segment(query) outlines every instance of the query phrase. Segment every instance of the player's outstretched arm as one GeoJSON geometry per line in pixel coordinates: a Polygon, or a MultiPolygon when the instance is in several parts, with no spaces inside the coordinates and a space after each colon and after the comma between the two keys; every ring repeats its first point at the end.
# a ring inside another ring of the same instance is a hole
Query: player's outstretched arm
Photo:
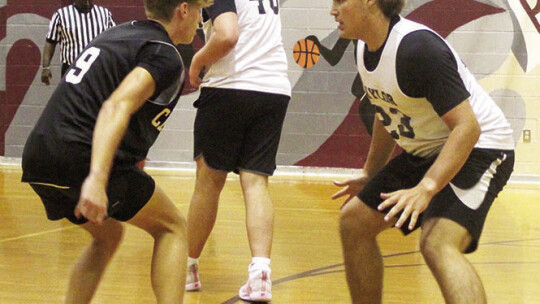
{"type": "Polygon", "coordinates": [[[373,125],[373,135],[365,165],[362,172],[359,176],[350,179],[343,182],[334,181],[335,186],[344,187],[332,196],[332,199],[336,199],[343,196],[349,195],[341,207],[348,203],[365,185],[369,180],[374,175],[385,166],[393,152],[396,143],[384,127],[382,123],[379,119],[375,119],[373,125]]]}

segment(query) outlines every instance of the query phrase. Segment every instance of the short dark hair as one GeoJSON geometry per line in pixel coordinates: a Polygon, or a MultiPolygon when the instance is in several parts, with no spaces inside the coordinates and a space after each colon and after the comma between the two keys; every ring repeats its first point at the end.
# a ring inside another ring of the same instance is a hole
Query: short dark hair
{"type": "Polygon", "coordinates": [[[203,7],[205,7],[212,4],[213,0],[143,0],[145,9],[148,16],[156,19],[166,21],[170,21],[172,18],[174,10],[177,6],[184,2],[186,2],[191,5],[195,5],[199,4],[203,7]]]}
{"type": "Polygon", "coordinates": [[[405,4],[405,0],[378,0],[377,3],[378,6],[386,17],[391,18],[392,18],[400,14],[405,4]]]}

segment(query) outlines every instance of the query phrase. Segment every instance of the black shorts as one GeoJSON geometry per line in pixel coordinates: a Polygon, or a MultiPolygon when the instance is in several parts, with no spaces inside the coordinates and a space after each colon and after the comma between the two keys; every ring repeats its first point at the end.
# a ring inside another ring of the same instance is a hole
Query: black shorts
{"type": "MultiPolygon", "coordinates": [[[[449,184],[436,194],[427,208],[420,216],[414,230],[407,229],[410,218],[401,227],[402,232],[406,235],[421,226],[424,220],[435,217],[443,217],[451,220],[466,228],[473,238],[466,252],[469,253],[475,251],[484,225],[487,214],[494,200],[506,184],[513,170],[514,162],[514,150],[473,149],[465,164],[449,184]]],[[[417,185],[434,162],[435,158],[425,159],[402,153],[393,159],[377,174],[367,184],[358,195],[359,199],[372,208],[377,210],[377,206],[384,200],[380,198],[380,193],[387,193],[402,189],[412,188],[417,185]]],[[[391,207],[380,212],[387,213],[391,207]]]]}
{"type": "Polygon", "coordinates": [[[283,124],[290,97],[285,95],[233,89],[203,88],[198,99],[194,104],[197,109],[194,127],[194,159],[203,156],[208,166],[214,169],[227,172],[243,170],[271,176],[276,169],[276,157],[283,124]]]}
{"type": "MultiPolygon", "coordinates": [[[[140,211],[150,199],[154,192],[155,188],[155,183],[152,177],[134,165],[133,166],[114,169],[111,173],[107,189],[107,193],[109,201],[108,210],[108,217],[116,219],[120,221],[128,221],[140,211]]],[[[45,207],[46,213],[49,220],[58,220],[64,218],[75,224],[82,224],[87,222],[86,218],[77,219],[73,213],[80,197],[81,184],[70,186],[57,186],[46,183],[31,182],[30,185],[40,197],[45,207]]]]}

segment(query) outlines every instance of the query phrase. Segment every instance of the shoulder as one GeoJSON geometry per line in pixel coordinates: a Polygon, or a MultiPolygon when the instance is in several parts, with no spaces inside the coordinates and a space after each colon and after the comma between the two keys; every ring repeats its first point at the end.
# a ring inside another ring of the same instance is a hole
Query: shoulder
{"type": "Polygon", "coordinates": [[[72,10],[72,5],[68,5],[60,8],[53,14],[55,15],[59,15],[63,16],[67,14],[71,14],[72,10]]]}
{"type": "Polygon", "coordinates": [[[415,31],[405,35],[401,42],[399,46],[399,50],[409,57],[432,56],[439,56],[443,53],[450,50],[449,48],[443,40],[443,39],[433,32],[427,29],[425,30],[421,30],[415,31]]]}
{"type": "Polygon", "coordinates": [[[182,65],[182,58],[180,53],[177,47],[167,42],[159,40],[149,40],[143,47],[147,49],[146,54],[148,56],[157,56],[166,60],[171,64],[162,68],[166,69],[179,69],[182,65]]]}
{"type": "Polygon", "coordinates": [[[418,30],[405,35],[398,48],[397,55],[397,61],[402,62],[407,66],[423,66],[426,68],[438,66],[443,63],[447,63],[450,61],[455,63],[455,59],[451,50],[444,40],[435,33],[426,29],[424,30],[418,30]],[[430,66],[425,66],[427,62],[430,66]]]}
{"type": "Polygon", "coordinates": [[[51,22],[57,22],[59,26],[63,26],[64,23],[67,22],[67,16],[71,16],[73,14],[72,9],[72,5],[68,5],[60,8],[53,13],[51,20],[51,22]]]}
{"type": "Polygon", "coordinates": [[[105,13],[109,14],[111,13],[109,9],[105,7],[97,5],[94,5],[94,9],[96,9],[105,13]]]}

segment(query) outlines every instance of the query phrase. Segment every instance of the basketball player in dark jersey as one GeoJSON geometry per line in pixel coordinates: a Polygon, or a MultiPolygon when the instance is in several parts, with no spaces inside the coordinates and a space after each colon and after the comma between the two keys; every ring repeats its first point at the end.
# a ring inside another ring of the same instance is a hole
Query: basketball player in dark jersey
{"type": "Polygon", "coordinates": [[[65,303],[90,303],[107,265],[120,243],[124,230],[122,222],[127,222],[148,232],[154,239],[154,254],[152,266],[152,283],[158,303],[183,303],[183,286],[186,274],[187,247],[184,217],[149,175],[136,166],[137,162],[143,160],[180,97],[184,75],[183,61],[175,45],[191,43],[201,20],[201,9],[209,4],[207,0],[143,0],[148,20],[130,22],[105,31],[91,42],[71,66],[52,95],[26,143],[22,161],[23,172],[22,181],[28,182],[41,199],[50,220],[66,219],[91,233],[92,241],[73,268],[65,303]]]}
{"type": "Polygon", "coordinates": [[[405,235],[421,227],[420,249],[441,290],[446,303],[487,303],[482,281],[464,254],[476,250],[487,214],[493,202],[510,177],[514,162],[514,149],[513,132],[503,113],[474,78],[451,46],[431,29],[399,16],[405,0],[334,0],[331,14],[338,23],[342,38],[358,39],[357,60],[358,69],[367,97],[376,108],[377,116],[373,125],[373,136],[365,166],[359,176],[335,185],[345,187],[333,195],[333,199],[348,196],[341,210],[340,228],[347,281],[353,303],[382,303],[383,262],[376,238],[379,233],[393,226],[401,229],[405,235]],[[403,153],[388,161],[396,144],[403,149],[403,153]]]}

